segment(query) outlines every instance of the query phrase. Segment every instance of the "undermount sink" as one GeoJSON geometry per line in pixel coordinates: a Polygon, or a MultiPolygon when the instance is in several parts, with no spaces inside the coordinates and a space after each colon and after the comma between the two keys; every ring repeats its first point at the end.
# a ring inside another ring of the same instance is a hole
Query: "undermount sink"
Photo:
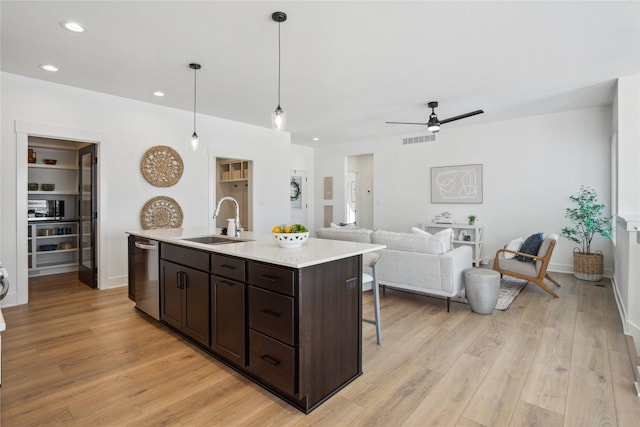
{"type": "Polygon", "coordinates": [[[211,245],[219,244],[236,243],[250,241],[243,239],[235,238],[231,238],[223,236],[217,235],[207,235],[209,236],[204,236],[189,238],[184,238],[180,240],[183,240],[198,243],[210,244],[211,245]]]}

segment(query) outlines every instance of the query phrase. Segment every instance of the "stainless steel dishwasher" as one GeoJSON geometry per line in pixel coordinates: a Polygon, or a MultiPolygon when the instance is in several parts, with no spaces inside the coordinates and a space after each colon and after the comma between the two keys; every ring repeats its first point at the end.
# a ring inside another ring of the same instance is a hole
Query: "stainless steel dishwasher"
{"type": "Polygon", "coordinates": [[[159,243],[157,241],[135,236],[130,236],[132,240],[131,251],[132,262],[130,264],[129,278],[132,293],[136,304],[136,308],[158,320],[160,307],[159,294],[159,243]]]}

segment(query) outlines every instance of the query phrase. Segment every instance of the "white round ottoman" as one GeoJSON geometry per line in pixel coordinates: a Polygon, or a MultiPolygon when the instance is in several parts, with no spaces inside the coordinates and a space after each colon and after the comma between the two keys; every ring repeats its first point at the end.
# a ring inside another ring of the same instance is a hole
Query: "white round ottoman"
{"type": "Polygon", "coordinates": [[[497,303],[500,286],[500,273],[486,268],[469,268],[464,270],[465,280],[465,294],[471,308],[475,312],[481,314],[492,314],[497,303]]]}

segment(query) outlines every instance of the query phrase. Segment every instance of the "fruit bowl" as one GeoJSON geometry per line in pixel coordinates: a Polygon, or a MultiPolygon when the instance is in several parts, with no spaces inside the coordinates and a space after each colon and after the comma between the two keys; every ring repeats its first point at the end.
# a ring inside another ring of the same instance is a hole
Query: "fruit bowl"
{"type": "Polygon", "coordinates": [[[302,246],[309,236],[309,232],[291,233],[279,233],[273,232],[272,234],[274,239],[278,245],[282,248],[296,248],[302,246]]]}

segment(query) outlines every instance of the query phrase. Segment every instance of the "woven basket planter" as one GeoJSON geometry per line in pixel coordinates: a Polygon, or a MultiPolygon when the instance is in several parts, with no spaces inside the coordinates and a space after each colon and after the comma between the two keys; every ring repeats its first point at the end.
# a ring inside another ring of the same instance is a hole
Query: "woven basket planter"
{"type": "Polygon", "coordinates": [[[603,254],[599,253],[585,254],[575,249],[573,255],[573,259],[574,263],[573,268],[575,277],[582,280],[592,281],[596,281],[600,280],[603,274],[603,254]]]}

